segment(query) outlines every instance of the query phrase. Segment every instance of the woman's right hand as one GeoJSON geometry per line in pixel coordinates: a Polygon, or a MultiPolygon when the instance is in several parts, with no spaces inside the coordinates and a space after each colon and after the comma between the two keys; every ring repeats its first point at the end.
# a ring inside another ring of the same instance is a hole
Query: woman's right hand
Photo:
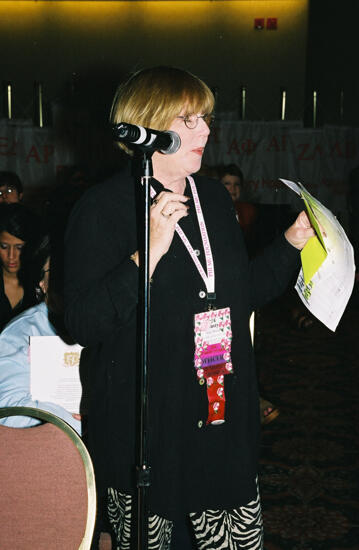
{"type": "MultiPolygon", "coordinates": [[[[186,196],[181,194],[163,191],[153,200],[150,210],[150,253],[149,268],[151,277],[159,261],[168,250],[172,242],[177,222],[182,218],[188,215],[188,207],[185,203],[190,199],[186,196]]],[[[138,251],[133,256],[135,263],[139,266],[138,251]]]]}

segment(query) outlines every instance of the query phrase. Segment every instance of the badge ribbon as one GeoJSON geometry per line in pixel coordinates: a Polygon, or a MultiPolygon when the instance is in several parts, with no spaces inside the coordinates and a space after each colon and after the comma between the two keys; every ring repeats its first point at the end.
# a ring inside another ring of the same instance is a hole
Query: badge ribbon
{"type": "MultiPolygon", "coordinates": [[[[207,274],[206,274],[182,228],[177,223],[176,231],[189,253],[206,286],[207,291],[208,311],[196,314],[194,320],[195,342],[195,351],[194,362],[199,382],[207,385],[208,409],[207,424],[217,425],[225,422],[225,405],[224,376],[232,373],[233,369],[231,361],[231,343],[232,337],[230,313],[230,307],[217,310],[214,304],[215,296],[215,276],[212,252],[196,186],[192,177],[188,177],[192,192],[206,261],[207,274]]],[[[155,191],[151,187],[151,196],[155,196],[155,191]]]]}

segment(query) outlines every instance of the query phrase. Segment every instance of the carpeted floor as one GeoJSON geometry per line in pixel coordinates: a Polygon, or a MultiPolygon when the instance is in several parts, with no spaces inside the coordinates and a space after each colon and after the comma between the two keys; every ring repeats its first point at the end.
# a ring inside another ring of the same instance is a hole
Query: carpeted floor
{"type": "Polygon", "coordinates": [[[290,290],[285,297],[260,312],[257,320],[256,353],[261,385],[261,394],[278,406],[281,412],[277,419],[263,428],[261,455],[260,482],[265,533],[265,550],[359,550],[359,450],[358,445],[359,395],[359,308],[351,301],[335,333],[317,321],[307,330],[300,330],[291,325],[291,309],[301,303],[295,292],[290,290]]]}

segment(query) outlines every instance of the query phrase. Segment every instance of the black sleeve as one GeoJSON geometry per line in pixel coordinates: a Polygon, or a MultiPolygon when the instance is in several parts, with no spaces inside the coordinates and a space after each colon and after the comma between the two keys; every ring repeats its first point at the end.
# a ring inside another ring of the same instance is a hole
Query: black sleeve
{"type": "Polygon", "coordinates": [[[226,203],[224,207],[231,220],[232,228],[229,232],[237,237],[238,249],[242,251],[241,258],[241,262],[249,274],[249,291],[250,307],[251,311],[263,306],[279,296],[286,290],[295,273],[295,270],[300,268],[300,251],[291,245],[285,238],[284,233],[275,238],[273,242],[260,252],[259,254],[249,261],[243,235],[232,200],[226,196],[226,203]]]}
{"type": "Polygon", "coordinates": [[[83,347],[104,341],[108,335],[130,322],[135,312],[138,299],[138,267],[129,257],[135,250],[135,242],[126,219],[129,215],[118,210],[118,205],[99,201],[98,193],[90,195],[77,203],[70,217],[65,238],[65,323],[70,333],[83,347]]]}
{"type": "Polygon", "coordinates": [[[211,182],[217,186],[211,188],[216,194],[216,207],[222,210],[227,221],[226,230],[236,241],[236,245],[240,253],[240,263],[243,269],[248,273],[249,295],[249,305],[251,311],[263,306],[279,296],[287,289],[289,283],[295,274],[295,270],[300,268],[300,251],[291,245],[285,238],[284,233],[275,238],[273,242],[259,253],[256,257],[249,261],[242,230],[240,226],[232,200],[223,186],[217,182],[211,182]]]}
{"type": "Polygon", "coordinates": [[[249,269],[251,285],[251,306],[252,310],[263,306],[275,298],[281,295],[286,289],[296,270],[300,268],[300,251],[291,245],[282,234],[275,239],[272,244],[267,247],[256,257],[249,263],[249,269]]]}

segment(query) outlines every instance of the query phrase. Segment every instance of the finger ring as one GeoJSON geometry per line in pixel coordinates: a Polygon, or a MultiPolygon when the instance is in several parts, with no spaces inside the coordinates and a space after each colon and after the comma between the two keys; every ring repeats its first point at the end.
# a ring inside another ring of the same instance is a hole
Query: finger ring
{"type": "Polygon", "coordinates": [[[172,215],[170,214],[165,214],[162,210],[161,212],[162,216],[166,217],[164,218],[168,218],[172,215]]]}

